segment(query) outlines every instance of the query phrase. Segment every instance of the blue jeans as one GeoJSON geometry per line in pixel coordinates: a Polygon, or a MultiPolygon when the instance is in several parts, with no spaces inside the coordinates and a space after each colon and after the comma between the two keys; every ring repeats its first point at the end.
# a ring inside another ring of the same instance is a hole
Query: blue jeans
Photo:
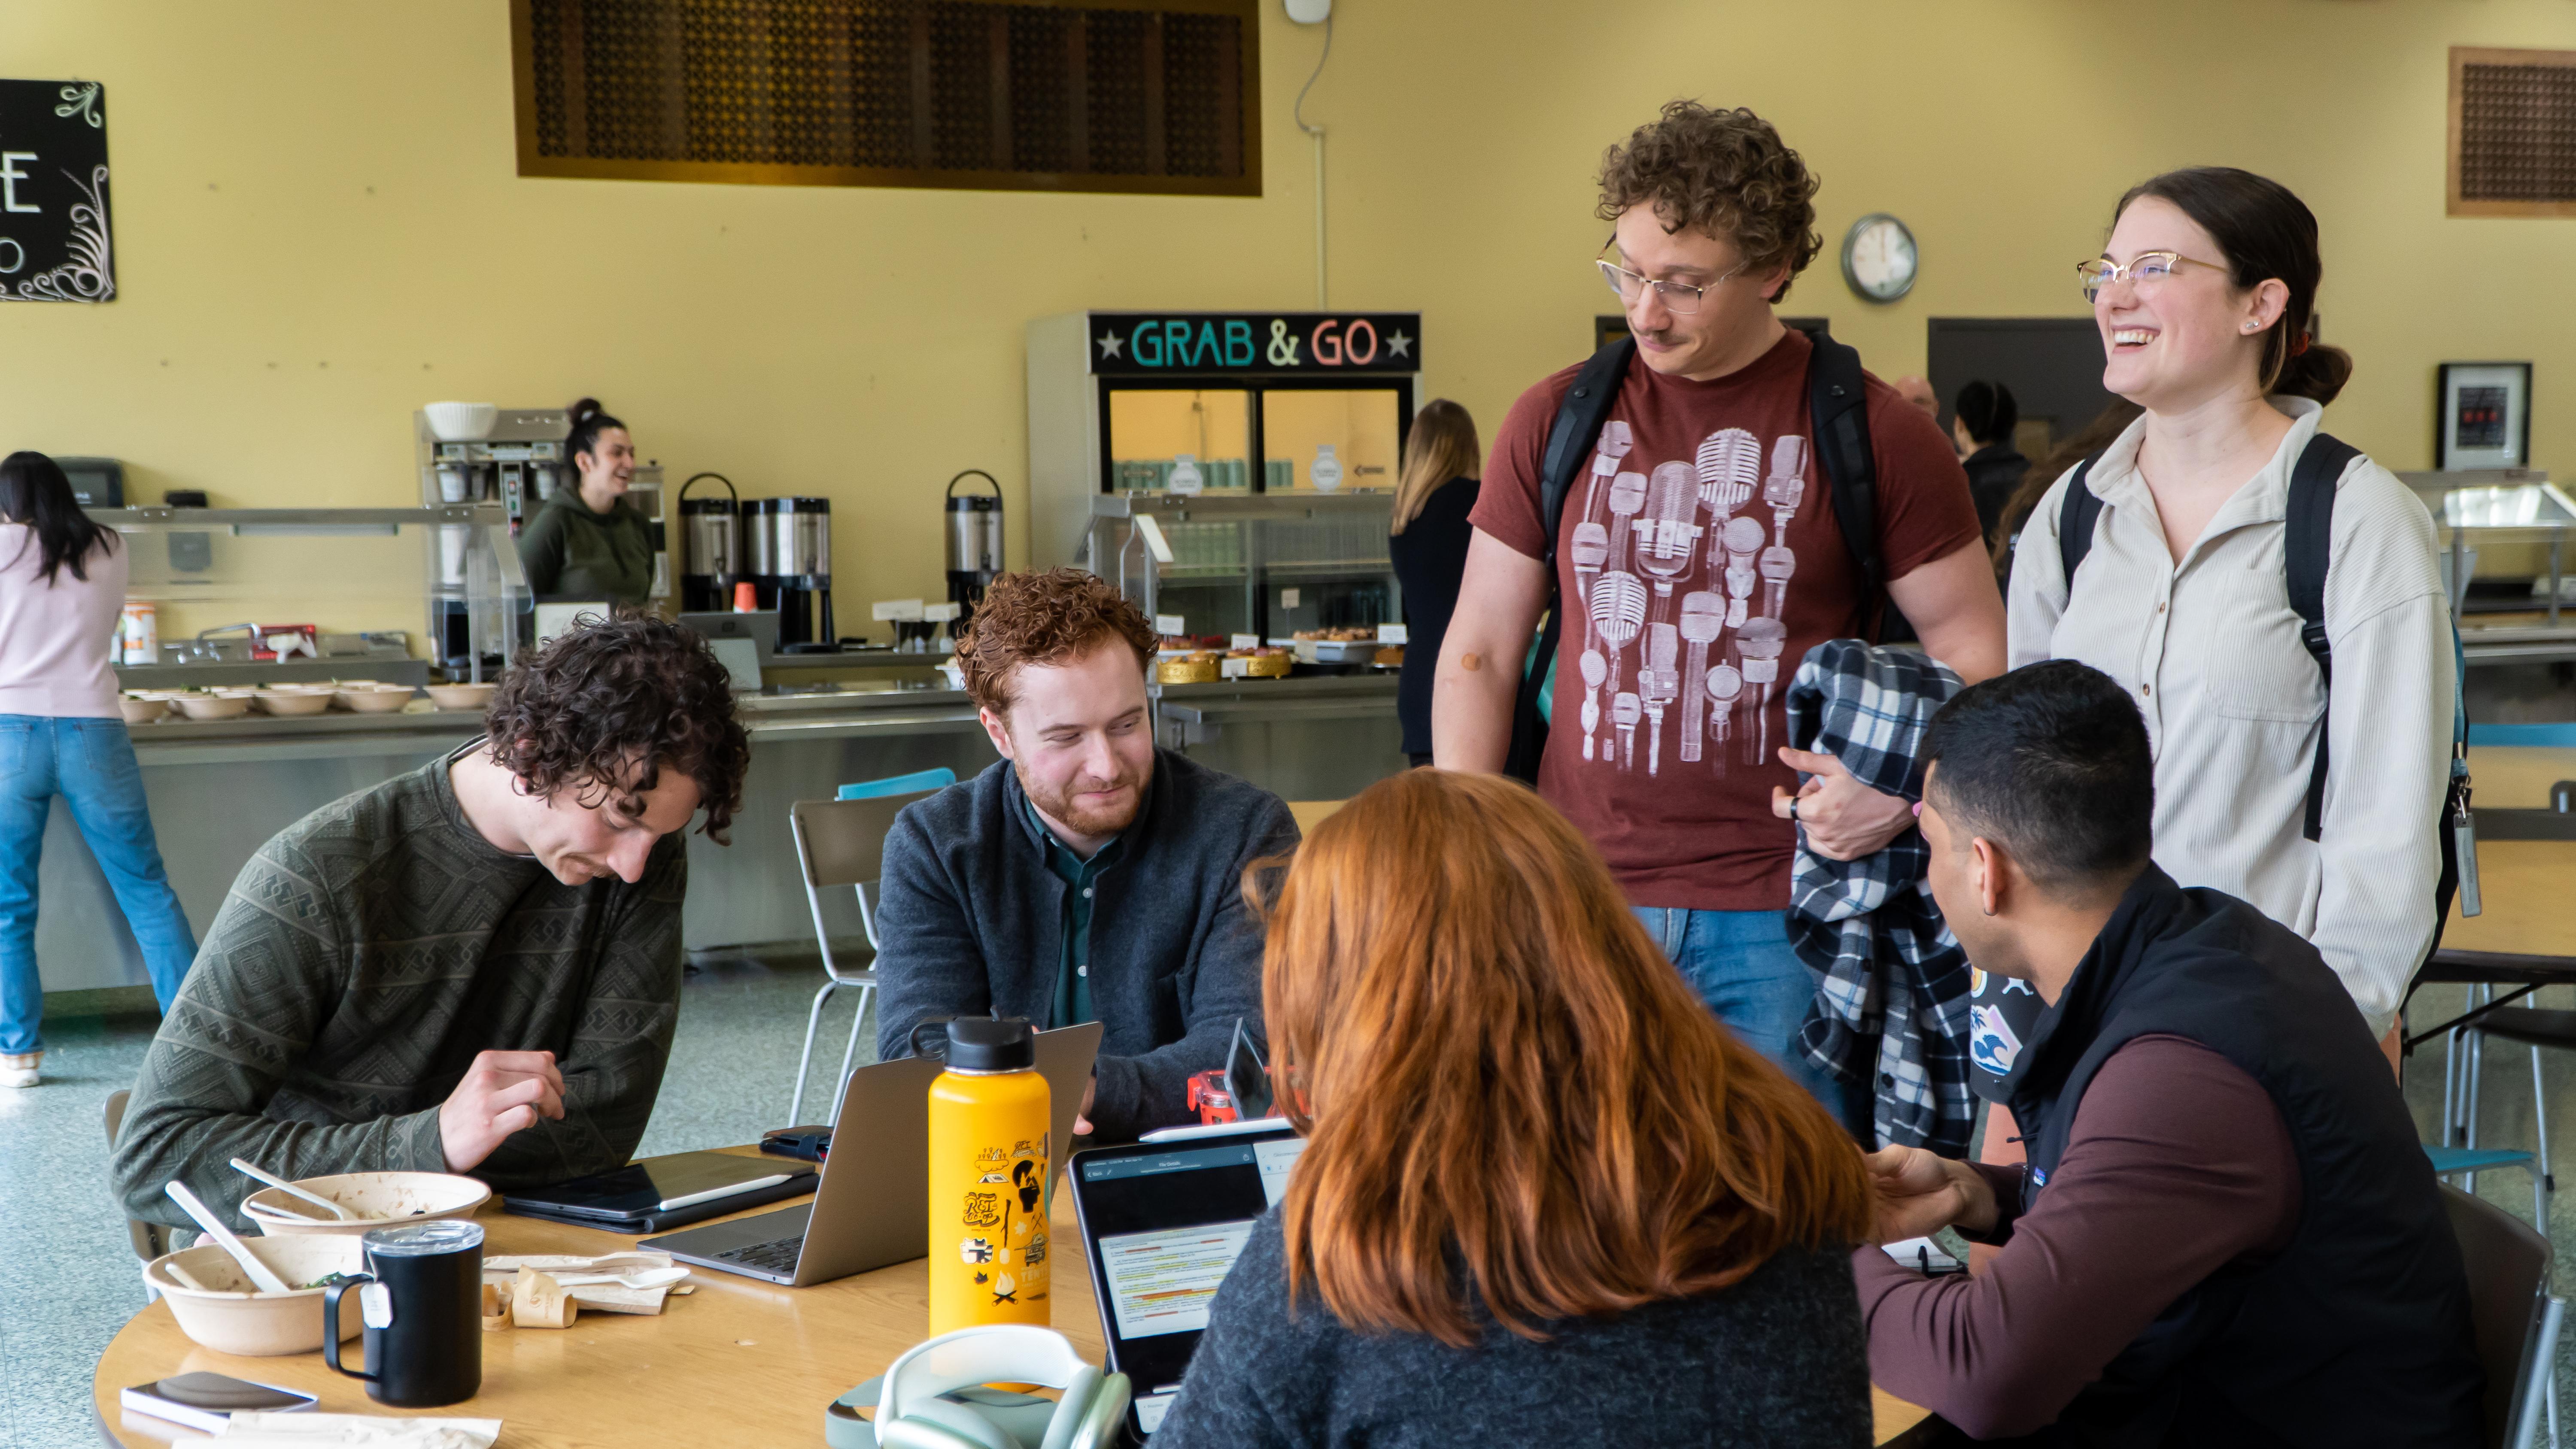
{"type": "Polygon", "coordinates": [[[34,946],[40,857],[51,798],[59,794],[109,883],[142,951],[158,1002],[165,1011],[171,1006],[198,947],[157,849],[136,756],[123,720],[0,714],[0,1054],[22,1054],[41,1050],[42,989],[34,946]]]}
{"type": "Polygon", "coordinates": [[[1690,986],[1720,1021],[1817,1099],[1847,1130],[1857,1121],[1862,1135],[1869,1131],[1870,1104],[1867,1097],[1806,1058],[1795,1040],[1817,990],[1818,976],[1799,960],[1786,936],[1785,911],[1717,911],[1636,906],[1635,913],[1690,986]]]}

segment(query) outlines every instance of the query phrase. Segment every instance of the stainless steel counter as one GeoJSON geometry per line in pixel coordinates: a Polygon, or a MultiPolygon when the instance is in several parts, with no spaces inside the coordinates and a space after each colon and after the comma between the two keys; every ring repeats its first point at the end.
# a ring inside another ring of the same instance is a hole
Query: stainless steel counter
{"type": "MultiPolygon", "coordinates": [[[[831,797],[840,784],[947,766],[965,778],[998,758],[963,692],[870,683],[802,688],[741,698],[754,756],[729,847],[692,833],[685,938],[691,951],[812,941],[786,816],[793,801],[831,797]]],[[[412,713],[164,722],[132,728],[162,854],[192,925],[202,937],[244,861],[268,838],[325,804],[397,776],[480,735],[479,713],[429,711],[416,702],[412,713]]],[[[1341,798],[1404,766],[1394,712],[1395,678],[1387,675],[1240,681],[1160,688],[1155,702],[1158,740],[1291,799],[1341,798]]],[[[49,992],[139,984],[146,980],[137,951],[99,871],[63,809],[49,822],[40,877],[38,955],[49,992]]],[[[827,922],[837,935],[860,936],[858,915],[845,890],[827,903],[827,922]]]]}

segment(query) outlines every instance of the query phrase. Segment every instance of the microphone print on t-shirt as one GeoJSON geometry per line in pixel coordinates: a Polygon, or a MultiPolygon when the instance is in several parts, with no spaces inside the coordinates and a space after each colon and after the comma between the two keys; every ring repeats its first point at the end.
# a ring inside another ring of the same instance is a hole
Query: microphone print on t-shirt
{"type": "Polygon", "coordinates": [[[1673,769],[1700,768],[1725,776],[1730,757],[1751,766],[1771,757],[1771,711],[1788,634],[1784,621],[1788,589],[1798,564],[1787,533],[1807,494],[1808,440],[1784,433],[1765,445],[1753,432],[1732,426],[1708,434],[1690,459],[1640,459],[1628,423],[1612,418],[1602,428],[1569,542],[1583,633],[1575,665],[1581,684],[1581,760],[1591,767],[1659,776],[1673,769]]]}

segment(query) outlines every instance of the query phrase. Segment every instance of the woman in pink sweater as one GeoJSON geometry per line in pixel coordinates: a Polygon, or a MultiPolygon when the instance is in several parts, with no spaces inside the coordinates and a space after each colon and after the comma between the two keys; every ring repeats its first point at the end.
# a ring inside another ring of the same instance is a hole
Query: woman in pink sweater
{"type": "Polygon", "coordinates": [[[129,561],[118,537],[82,513],[60,468],[44,454],[21,450],[0,461],[0,1087],[31,1087],[38,1081],[42,987],[34,949],[40,855],[52,799],[59,795],[112,888],[139,945],[161,1008],[169,1010],[196,951],[196,940],[163,868],[136,759],[120,710],[108,650],[124,600],[129,561]]]}

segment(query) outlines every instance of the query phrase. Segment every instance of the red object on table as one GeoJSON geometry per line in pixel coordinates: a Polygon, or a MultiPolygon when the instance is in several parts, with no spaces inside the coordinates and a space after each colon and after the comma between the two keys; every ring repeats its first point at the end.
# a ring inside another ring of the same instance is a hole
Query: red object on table
{"type": "Polygon", "coordinates": [[[1238,1120],[1238,1112],[1225,1083],[1225,1070],[1210,1069],[1190,1077],[1188,1084],[1187,1105],[1198,1113],[1202,1125],[1232,1122],[1238,1120]]]}

